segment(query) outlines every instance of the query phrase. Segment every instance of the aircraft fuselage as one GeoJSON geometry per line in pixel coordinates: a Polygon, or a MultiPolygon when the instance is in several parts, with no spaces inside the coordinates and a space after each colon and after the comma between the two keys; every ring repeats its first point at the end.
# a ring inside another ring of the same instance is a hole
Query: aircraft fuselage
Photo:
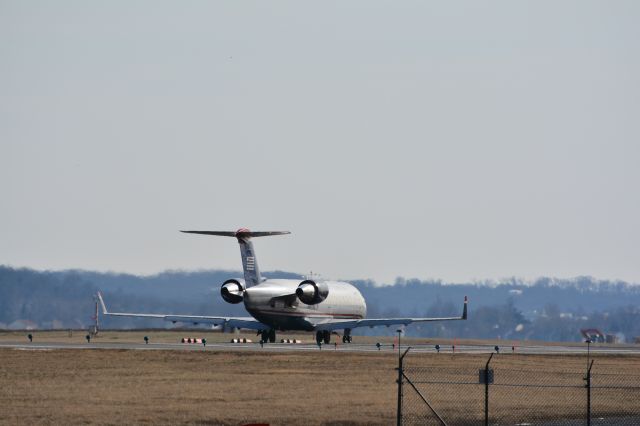
{"type": "Polygon", "coordinates": [[[310,331],[315,330],[317,325],[330,321],[343,319],[348,320],[364,319],[366,315],[366,303],[358,289],[349,283],[336,281],[325,281],[329,288],[328,297],[320,303],[312,305],[308,305],[302,302],[295,296],[295,292],[301,280],[275,279],[270,279],[245,290],[243,301],[246,309],[256,320],[275,329],[285,331],[295,330],[310,331]]]}

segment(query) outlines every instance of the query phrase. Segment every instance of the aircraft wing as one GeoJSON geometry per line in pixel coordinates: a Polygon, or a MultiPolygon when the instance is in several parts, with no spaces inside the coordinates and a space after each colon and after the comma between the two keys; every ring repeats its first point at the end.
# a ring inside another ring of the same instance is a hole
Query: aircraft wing
{"type": "Polygon", "coordinates": [[[108,311],[100,292],[98,292],[97,296],[101,305],[102,313],[107,316],[133,317],[150,318],[155,318],[162,319],[166,321],[177,322],[188,322],[194,324],[207,324],[220,325],[224,328],[240,328],[261,330],[270,328],[251,317],[232,317],[210,316],[180,315],[156,314],[128,313],[117,313],[108,311]]]}
{"type": "Polygon", "coordinates": [[[466,320],[467,318],[467,297],[465,297],[464,302],[462,315],[458,317],[445,317],[423,318],[399,318],[377,319],[343,320],[330,320],[316,325],[316,330],[328,330],[330,331],[344,329],[352,329],[360,327],[370,327],[381,326],[402,325],[406,326],[413,323],[441,321],[466,320]]]}

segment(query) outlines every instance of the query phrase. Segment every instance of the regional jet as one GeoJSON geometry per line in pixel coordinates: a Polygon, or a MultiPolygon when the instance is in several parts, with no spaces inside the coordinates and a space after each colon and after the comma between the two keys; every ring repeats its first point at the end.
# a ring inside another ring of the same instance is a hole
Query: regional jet
{"type": "Polygon", "coordinates": [[[419,318],[388,318],[366,319],[366,303],[360,291],[353,285],[345,282],[305,279],[301,281],[293,279],[266,279],[261,276],[251,238],[289,234],[289,231],[261,232],[253,232],[244,227],[234,232],[220,231],[180,231],[185,233],[215,236],[234,237],[239,242],[244,275],[244,279],[229,279],[222,283],[220,291],[222,299],[227,303],[236,304],[243,303],[250,317],[236,317],[121,313],[109,312],[100,293],[97,294],[104,315],[127,317],[160,318],[170,322],[206,323],[220,326],[224,329],[241,328],[257,330],[261,337],[262,342],[276,342],[276,331],[315,331],[317,344],[330,343],[332,331],[336,335],[338,330],[343,330],[342,341],[347,344],[352,342],[351,332],[354,328],[399,325],[405,326],[414,323],[438,321],[467,320],[467,298],[464,299],[463,311],[461,317],[419,318]]]}

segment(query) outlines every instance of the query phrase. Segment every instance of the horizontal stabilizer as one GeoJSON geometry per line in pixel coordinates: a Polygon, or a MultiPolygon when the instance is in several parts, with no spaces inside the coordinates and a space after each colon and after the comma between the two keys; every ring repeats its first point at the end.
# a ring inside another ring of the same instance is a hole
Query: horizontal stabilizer
{"type": "Polygon", "coordinates": [[[236,231],[180,231],[186,233],[206,235],[245,238],[271,236],[291,234],[289,231],[275,231],[257,232],[253,232],[244,228],[242,228],[236,231]]]}
{"type": "Polygon", "coordinates": [[[241,228],[234,232],[232,231],[180,231],[186,233],[206,235],[217,236],[232,237],[236,238],[240,246],[245,282],[247,288],[260,284],[262,280],[259,270],[255,253],[252,242],[250,241],[252,237],[260,237],[281,235],[290,234],[290,231],[279,231],[257,232],[253,232],[246,228],[241,228]]]}

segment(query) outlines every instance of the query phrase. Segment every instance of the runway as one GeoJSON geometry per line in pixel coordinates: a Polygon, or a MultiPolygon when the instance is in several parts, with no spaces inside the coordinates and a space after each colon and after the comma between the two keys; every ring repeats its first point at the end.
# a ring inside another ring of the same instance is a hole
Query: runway
{"type": "MultiPolygon", "coordinates": [[[[0,348],[10,348],[18,350],[145,350],[194,351],[247,351],[272,352],[329,351],[334,352],[365,353],[378,352],[395,353],[399,349],[391,344],[385,344],[378,347],[374,344],[331,344],[319,346],[314,344],[303,344],[269,343],[262,345],[258,343],[210,343],[204,344],[160,343],[147,343],[107,342],[85,343],[44,342],[0,342],[0,348]]],[[[588,350],[593,354],[608,355],[640,355],[640,346],[592,345],[589,349],[585,346],[561,345],[542,345],[498,346],[498,353],[540,354],[586,354],[588,350]]],[[[458,345],[454,348],[450,345],[441,345],[440,353],[488,354],[496,351],[495,345],[458,345]]],[[[420,345],[410,345],[412,353],[438,353],[434,345],[420,345]]],[[[401,349],[405,350],[408,346],[402,344],[401,349]]]]}

